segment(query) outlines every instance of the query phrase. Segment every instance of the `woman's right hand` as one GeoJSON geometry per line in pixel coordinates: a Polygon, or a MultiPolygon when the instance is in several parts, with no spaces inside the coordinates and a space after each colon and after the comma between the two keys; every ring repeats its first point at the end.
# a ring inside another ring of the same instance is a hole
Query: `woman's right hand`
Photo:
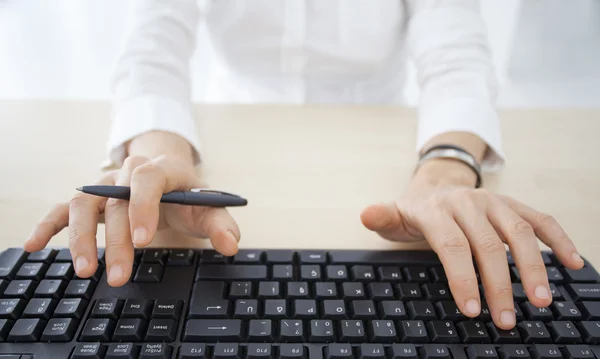
{"type": "Polygon", "coordinates": [[[132,274],[132,267],[134,259],[134,247],[144,247],[151,243],[158,230],[172,228],[186,235],[201,238],[209,238],[215,250],[229,257],[237,253],[240,234],[238,226],[226,209],[160,203],[161,195],[170,191],[185,190],[202,186],[192,166],[175,158],[164,156],[153,159],[133,156],[126,159],[121,169],[107,173],[95,184],[131,186],[130,200],[109,199],[78,192],[69,202],[57,205],[40,221],[24,245],[26,251],[33,252],[43,249],[53,237],[65,227],[69,226],[69,245],[77,275],[83,278],[91,277],[97,270],[97,251],[96,238],[97,226],[103,214],[105,225],[105,257],[108,282],[111,286],[120,286],[126,283],[132,274]]]}

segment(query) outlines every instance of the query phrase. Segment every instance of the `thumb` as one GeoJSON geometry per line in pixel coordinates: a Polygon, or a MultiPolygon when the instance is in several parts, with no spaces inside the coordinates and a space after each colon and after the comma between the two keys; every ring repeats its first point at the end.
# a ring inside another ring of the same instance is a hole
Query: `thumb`
{"type": "Polygon", "coordinates": [[[395,202],[379,204],[371,205],[364,209],[361,215],[361,220],[364,226],[368,229],[376,232],[382,237],[389,240],[400,241],[409,241],[422,240],[422,237],[418,231],[411,227],[405,217],[398,208],[395,202]]]}

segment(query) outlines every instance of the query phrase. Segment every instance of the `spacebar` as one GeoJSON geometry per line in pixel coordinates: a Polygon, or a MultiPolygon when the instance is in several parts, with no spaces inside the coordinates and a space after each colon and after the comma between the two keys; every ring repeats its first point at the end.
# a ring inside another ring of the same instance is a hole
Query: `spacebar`
{"type": "Polygon", "coordinates": [[[399,251],[395,250],[369,251],[341,250],[337,251],[329,251],[329,256],[332,263],[339,264],[398,264],[407,265],[442,265],[434,251],[427,250],[399,251]]]}
{"type": "Polygon", "coordinates": [[[267,267],[264,265],[203,265],[201,264],[197,271],[196,280],[235,280],[233,279],[242,280],[252,280],[267,279],[267,267]]]}

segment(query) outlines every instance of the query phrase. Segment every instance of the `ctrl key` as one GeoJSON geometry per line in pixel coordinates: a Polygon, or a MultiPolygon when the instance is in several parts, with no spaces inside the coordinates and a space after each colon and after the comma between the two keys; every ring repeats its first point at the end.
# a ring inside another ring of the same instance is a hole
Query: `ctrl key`
{"type": "Polygon", "coordinates": [[[79,343],[75,348],[70,358],[71,359],[100,359],[104,358],[104,347],[99,343],[79,343]]]}
{"type": "Polygon", "coordinates": [[[138,359],[171,359],[171,347],[164,343],[145,343],[141,348],[140,354],[138,359]]]}

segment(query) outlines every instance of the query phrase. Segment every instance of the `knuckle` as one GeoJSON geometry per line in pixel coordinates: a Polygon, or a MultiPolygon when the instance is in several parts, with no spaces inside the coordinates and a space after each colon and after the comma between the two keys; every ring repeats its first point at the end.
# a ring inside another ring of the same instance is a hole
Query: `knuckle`
{"type": "Polygon", "coordinates": [[[469,251],[468,242],[466,239],[459,236],[448,234],[442,242],[442,250],[449,255],[454,255],[461,254],[465,253],[469,251]]]}
{"type": "Polygon", "coordinates": [[[148,161],[148,158],[143,156],[129,156],[124,160],[123,165],[123,169],[131,171],[134,167],[135,168],[148,161]]]}
{"type": "Polygon", "coordinates": [[[500,251],[504,251],[504,245],[497,234],[492,232],[487,232],[479,236],[478,243],[479,250],[483,253],[492,253],[500,251]]]}
{"type": "Polygon", "coordinates": [[[149,162],[135,168],[132,173],[132,179],[141,179],[149,177],[158,177],[163,179],[166,178],[166,173],[163,167],[155,163],[149,162]]]}
{"type": "Polygon", "coordinates": [[[536,274],[546,273],[546,268],[543,264],[537,263],[531,263],[526,265],[526,270],[531,273],[536,274]]]}
{"type": "Polygon", "coordinates": [[[542,226],[546,226],[550,228],[551,228],[555,227],[558,223],[554,217],[545,213],[538,212],[536,216],[537,216],[537,220],[542,226]]]}
{"type": "Polygon", "coordinates": [[[474,277],[460,277],[458,278],[454,278],[448,279],[451,281],[453,286],[459,289],[459,292],[463,293],[467,292],[472,291],[473,288],[478,288],[478,283],[476,278],[474,277]]]}
{"type": "Polygon", "coordinates": [[[530,223],[519,217],[519,218],[513,221],[512,220],[511,227],[512,230],[515,235],[520,237],[529,236],[533,234],[533,228],[530,223]]]}
{"type": "Polygon", "coordinates": [[[79,194],[74,195],[72,199],[69,202],[69,209],[75,211],[83,207],[87,204],[88,200],[84,194],[77,193],[79,194]]]}
{"type": "Polygon", "coordinates": [[[106,202],[106,203],[105,207],[106,211],[113,211],[120,208],[124,205],[125,202],[122,200],[121,199],[109,198],[106,202]]]}
{"type": "Polygon", "coordinates": [[[512,288],[509,286],[503,285],[501,285],[494,288],[494,295],[498,297],[511,297],[512,299],[512,288]]]}

